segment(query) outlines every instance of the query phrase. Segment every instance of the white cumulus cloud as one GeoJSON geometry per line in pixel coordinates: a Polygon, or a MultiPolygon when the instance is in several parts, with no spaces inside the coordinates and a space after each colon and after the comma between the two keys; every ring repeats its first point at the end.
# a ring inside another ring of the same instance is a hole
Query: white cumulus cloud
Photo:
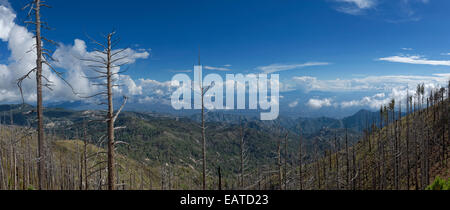
{"type": "Polygon", "coordinates": [[[311,99],[305,104],[311,108],[315,109],[319,109],[323,107],[327,107],[332,106],[332,99],[327,98],[323,99],[311,99]]]}
{"type": "MultiPolygon", "coordinates": [[[[373,109],[378,109],[382,106],[386,105],[393,99],[397,100],[397,104],[402,103],[402,107],[405,107],[406,103],[407,96],[415,96],[415,87],[394,87],[387,93],[389,94],[382,93],[371,96],[367,96],[362,98],[358,100],[344,101],[340,103],[341,108],[358,107],[369,107],[373,109]]],[[[438,89],[443,86],[433,83],[424,83],[425,93],[425,97],[428,97],[431,91],[438,89]]]]}
{"type": "Polygon", "coordinates": [[[291,102],[288,106],[291,108],[294,108],[298,106],[299,102],[297,101],[293,101],[295,102],[291,102]]]}
{"type": "MultiPolygon", "coordinates": [[[[7,64],[0,64],[0,77],[4,82],[0,83],[0,101],[5,102],[17,102],[21,101],[19,90],[17,86],[17,80],[35,67],[36,54],[34,46],[35,40],[32,33],[26,28],[15,23],[16,14],[6,1],[0,0],[0,41],[7,43],[8,49],[10,54],[7,64]]],[[[65,73],[64,77],[73,87],[76,92],[85,96],[96,93],[99,91],[97,86],[93,86],[91,81],[86,78],[95,75],[80,58],[98,56],[98,53],[87,51],[85,41],[76,39],[72,45],[59,44],[52,56],[57,60],[51,64],[65,73]]],[[[44,64],[43,71],[43,75],[51,81],[53,92],[44,88],[44,100],[49,102],[73,100],[79,100],[80,98],[74,94],[72,90],[53,72],[44,64]]],[[[122,86],[115,88],[116,93],[131,95],[136,95],[142,93],[142,88],[135,83],[128,75],[122,75],[116,78],[118,82],[122,86]]],[[[29,79],[24,80],[23,85],[23,92],[25,101],[30,103],[36,101],[35,84],[35,75],[31,74],[29,79]]],[[[135,50],[128,48],[122,51],[119,56],[126,56],[127,58],[121,61],[132,64],[139,59],[146,59],[150,54],[145,50],[135,50]]],[[[120,71],[117,67],[114,71],[120,71]]]]}
{"type": "Polygon", "coordinates": [[[335,99],[311,99],[307,104],[309,107],[318,109],[327,106],[334,106],[343,108],[358,107],[369,107],[373,109],[376,109],[383,105],[386,105],[393,98],[400,101],[401,99],[404,104],[409,91],[410,96],[415,94],[415,91],[418,84],[424,84],[426,95],[432,90],[442,87],[446,87],[450,78],[450,73],[442,73],[428,76],[410,75],[396,75],[374,76],[370,76],[362,78],[345,79],[323,80],[313,77],[306,76],[298,77],[294,77],[295,85],[290,87],[291,88],[304,90],[305,92],[318,91],[332,93],[358,92],[363,93],[370,93],[377,92],[379,93],[366,96],[353,100],[339,101],[335,99]]]}

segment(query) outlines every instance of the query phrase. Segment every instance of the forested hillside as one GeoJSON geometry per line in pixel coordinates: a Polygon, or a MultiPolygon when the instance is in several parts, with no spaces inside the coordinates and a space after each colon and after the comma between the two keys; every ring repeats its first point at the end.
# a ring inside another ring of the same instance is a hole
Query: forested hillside
{"type": "MultiPolygon", "coordinates": [[[[197,189],[201,181],[200,173],[201,145],[199,141],[201,137],[201,131],[199,123],[186,118],[131,112],[125,112],[117,119],[117,126],[121,128],[116,131],[116,140],[124,143],[118,145],[117,151],[158,171],[154,176],[158,178],[157,184],[162,183],[164,189],[197,189]],[[182,177],[183,181],[176,185],[172,177],[182,177]]],[[[247,121],[243,120],[242,124],[213,122],[207,123],[207,159],[211,164],[207,166],[209,183],[208,189],[217,189],[218,174],[217,169],[221,168],[224,189],[237,189],[241,188],[239,181],[241,166],[241,129],[243,129],[243,161],[246,177],[244,181],[246,186],[255,181],[262,169],[269,171],[275,165],[277,160],[276,156],[278,139],[284,139],[285,132],[289,133],[287,152],[282,155],[294,160],[299,143],[297,140],[299,136],[295,131],[300,132],[300,127],[291,130],[282,127],[257,121],[247,121]]],[[[49,108],[45,111],[45,128],[48,133],[53,136],[51,141],[58,140],[71,140],[78,139],[87,140],[89,144],[93,144],[99,147],[105,147],[104,136],[106,129],[103,123],[100,122],[102,111],[74,111],[61,109],[49,108]]],[[[23,127],[34,126],[36,121],[32,106],[26,105],[2,105],[0,115],[2,124],[7,125],[15,124],[23,127]]],[[[319,125],[314,133],[303,134],[305,148],[312,152],[313,143],[318,144],[320,151],[332,148],[328,140],[336,137],[342,137],[346,134],[344,129],[334,129],[319,125]]],[[[349,131],[349,138],[351,142],[358,140],[361,135],[355,131],[349,131]]],[[[307,153],[304,161],[311,161],[312,154],[307,153]]],[[[317,121],[310,118],[310,122],[317,121]]]]}
{"type": "MultiPolygon", "coordinates": [[[[306,120],[310,122],[318,122],[318,128],[311,123],[305,125],[305,120],[297,120],[298,124],[289,128],[278,125],[243,119],[240,123],[208,122],[207,130],[208,189],[218,189],[220,175],[222,189],[284,189],[289,190],[324,189],[361,190],[426,189],[437,176],[447,179],[450,175],[449,154],[450,149],[448,127],[449,101],[440,89],[426,99],[421,93],[408,98],[407,105],[401,106],[394,100],[387,106],[383,106],[378,114],[380,119],[361,122],[365,127],[362,134],[352,129],[332,128],[335,121],[324,118],[306,120]],[[301,131],[307,127],[318,132],[308,134],[301,131]]],[[[201,128],[198,122],[186,118],[131,112],[124,112],[117,122],[117,149],[120,153],[116,175],[118,189],[200,189],[201,181],[201,128]]],[[[47,178],[48,189],[105,189],[106,171],[104,134],[106,129],[103,123],[97,121],[102,111],[73,111],[61,109],[47,109],[45,127],[49,135],[49,158],[46,165],[51,172],[47,178]]],[[[33,155],[36,151],[35,132],[32,128],[34,120],[32,106],[0,105],[2,122],[1,141],[1,189],[31,189],[35,187],[37,170],[33,155]]],[[[368,112],[362,111],[346,119],[358,119],[362,121],[368,112]]]]}
{"type": "Polygon", "coordinates": [[[353,190],[420,190],[427,189],[437,176],[446,179],[450,176],[449,148],[450,149],[449,119],[450,107],[447,92],[444,88],[432,90],[426,98],[423,86],[419,85],[415,96],[408,96],[404,106],[394,99],[386,106],[381,107],[380,114],[381,121],[379,125],[372,124],[370,132],[366,132],[362,139],[355,144],[351,144],[346,137],[344,143],[336,141],[332,150],[325,150],[321,152],[315,148],[314,163],[303,163],[303,148],[299,154],[296,169],[290,169],[283,166],[281,157],[278,166],[278,175],[270,178],[274,180],[277,189],[321,189],[334,190],[338,189],[353,190]],[[397,106],[398,113],[402,113],[401,108],[406,107],[406,116],[402,117],[395,112],[397,106]],[[288,175],[286,179],[283,173],[288,175]]]}

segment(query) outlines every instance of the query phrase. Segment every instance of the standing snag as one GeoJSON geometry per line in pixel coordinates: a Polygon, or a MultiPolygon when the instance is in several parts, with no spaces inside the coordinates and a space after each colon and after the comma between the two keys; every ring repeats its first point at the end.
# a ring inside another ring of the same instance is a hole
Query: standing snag
{"type": "Polygon", "coordinates": [[[244,190],[245,186],[244,178],[245,176],[245,130],[244,125],[241,124],[240,129],[240,136],[239,134],[240,144],[240,186],[241,190],[244,190]]]}
{"type": "MultiPolygon", "coordinates": [[[[205,113],[205,96],[209,90],[215,86],[214,82],[212,84],[208,86],[204,86],[203,83],[202,79],[200,79],[199,82],[198,86],[200,91],[201,101],[201,126],[202,146],[202,189],[205,190],[207,185],[206,180],[206,138],[205,113]]],[[[202,71],[200,71],[200,73],[199,78],[203,78],[202,71]]],[[[199,57],[199,64],[201,70],[200,54],[199,57]]]]}
{"type": "Polygon", "coordinates": [[[36,113],[37,113],[38,151],[37,164],[38,162],[38,189],[43,189],[45,186],[44,179],[47,177],[45,163],[47,157],[46,152],[46,143],[44,129],[43,87],[53,90],[52,88],[53,84],[43,73],[43,65],[47,66],[50,70],[53,73],[73,90],[72,86],[64,79],[62,73],[58,71],[49,63],[54,60],[51,55],[52,51],[43,47],[43,40],[51,44],[55,44],[55,42],[44,37],[41,33],[43,28],[48,29],[47,23],[42,21],[41,20],[41,7],[51,8],[44,1],[38,0],[31,0],[23,9],[29,9],[28,16],[30,20],[25,22],[34,26],[34,32],[36,44],[34,45],[35,49],[30,49],[30,52],[36,52],[36,66],[16,81],[21,94],[23,103],[25,103],[23,93],[22,84],[27,79],[31,79],[32,74],[35,73],[36,83],[37,109],[36,113]]]}
{"type": "Polygon", "coordinates": [[[283,186],[282,182],[283,178],[282,169],[281,152],[281,138],[278,138],[277,151],[277,160],[278,174],[279,190],[283,190],[283,186]]]}
{"type": "Polygon", "coordinates": [[[120,129],[125,127],[113,127],[119,115],[126,105],[128,98],[123,95],[123,103],[117,112],[114,111],[113,88],[122,86],[117,83],[121,73],[126,71],[119,69],[124,65],[128,64],[127,60],[128,56],[123,54],[126,49],[115,50],[113,49],[118,43],[120,39],[113,39],[116,32],[112,32],[105,36],[107,42],[103,44],[92,39],[95,44],[99,46],[101,50],[95,50],[96,54],[93,58],[82,58],[82,60],[89,64],[87,65],[98,75],[93,77],[87,77],[97,83],[92,84],[95,86],[99,86],[104,88],[104,90],[94,95],[88,96],[83,98],[90,98],[99,96],[103,96],[108,101],[106,102],[107,108],[107,113],[105,121],[107,124],[107,134],[108,144],[107,148],[108,152],[107,158],[108,186],[108,190],[116,190],[115,183],[115,146],[118,144],[124,142],[116,142],[114,134],[115,130],[120,129]]]}
{"type": "Polygon", "coordinates": [[[302,135],[301,126],[300,124],[299,133],[299,161],[299,190],[303,190],[303,176],[302,169],[303,161],[302,144],[302,135]]]}

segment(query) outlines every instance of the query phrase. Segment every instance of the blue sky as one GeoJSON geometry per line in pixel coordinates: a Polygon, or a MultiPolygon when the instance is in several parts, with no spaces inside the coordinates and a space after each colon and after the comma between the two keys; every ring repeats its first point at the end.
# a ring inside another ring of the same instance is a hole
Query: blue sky
{"type": "MultiPolygon", "coordinates": [[[[252,0],[180,0],[142,1],[132,0],[119,4],[104,0],[88,1],[82,0],[73,5],[63,1],[49,1],[54,8],[44,10],[45,18],[55,30],[48,33],[52,39],[69,44],[76,38],[86,39],[86,34],[95,37],[116,28],[122,40],[122,46],[127,47],[152,48],[152,58],[139,62],[130,74],[134,78],[148,77],[160,80],[170,80],[170,70],[190,69],[197,59],[197,48],[201,47],[202,59],[205,65],[220,66],[231,64],[234,71],[254,71],[256,67],[275,63],[290,64],[304,63],[312,61],[333,63],[333,65],[286,72],[286,76],[305,74],[327,78],[340,77],[350,77],[354,74],[367,74],[371,72],[376,74],[397,73],[422,73],[421,69],[431,69],[424,66],[415,67],[391,64],[376,61],[377,58],[395,55],[400,53],[421,54],[440,59],[440,54],[449,51],[446,44],[450,42],[450,23],[447,19],[450,2],[442,0],[437,0],[425,3],[419,0],[401,1],[377,1],[378,5],[363,11],[358,15],[352,15],[337,11],[342,7],[351,6],[350,3],[322,0],[288,0],[284,1],[252,0]],[[410,9],[402,15],[400,10],[407,5],[410,9]],[[405,52],[400,48],[414,48],[413,52],[405,52]],[[414,16],[408,16],[409,12],[414,12],[414,16]],[[396,24],[391,21],[401,21],[396,24]]],[[[23,4],[24,0],[12,2],[17,12],[23,4]]]]}
{"type": "MultiPolygon", "coordinates": [[[[273,72],[276,66],[284,71],[278,72],[286,90],[295,90],[301,92],[301,96],[317,100],[331,99],[330,107],[344,103],[343,99],[333,98],[333,93],[339,85],[328,85],[329,81],[337,83],[341,80],[353,87],[343,91],[360,91],[355,83],[365,83],[368,98],[384,92],[385,96],[379,103],[391,96],[395,96],[391,88],[397,88],[404,93],[405,84],[412,86],[419,82],[428,82],[432,88],[431,83],[441,83],[450,76],[450,55],[450,26],[449,15],[450,1],[442,0],[242,0],[171,0],[147,1],[129,0],[125,2],[114,2],[103,0],[90,1],[80,0],[75,4],[67,1],[49,1],[48,3],[54,7],[43,11],[44,18],[54,30],[46,32],[48,37],[69,47],[73,45],[75,38],[86,41],[88,51],[93,49],[86,35],[101,39],[100,34],[116,29],[122,40],[120,47],[133,49],[137,52],[149,52],[149,56],[139,57],[130,67],[129,76],[139,86],[139,79],[154,80],[162,83],[169,80],[177,72],[190,70],[197,61],[198,48],[201,49],[202,64],[210,67],[211,72],[222,74],[229,73],[250,73],[273,72]],[[330,92],[329,97],[321,98],[308,93],[312,91],[330,92]],[[309,86],[298,83],[307,79],[309,86]],[[390,85],[385,85],[386,76],[390,85]]],[[[10,1],[16,17],[15,23],[24,27],[25,12],[19,9],[25,4],[25,0],[10,1]]],[[[6,64],[11,63],[8,41],[4,39],[0,44],[0,63],[6,64]]],[[[294,104],[297,99],[293,96],[286,103],[294,104]]],[[[364,100],[355,96],[354,101],[364,100]]]]}

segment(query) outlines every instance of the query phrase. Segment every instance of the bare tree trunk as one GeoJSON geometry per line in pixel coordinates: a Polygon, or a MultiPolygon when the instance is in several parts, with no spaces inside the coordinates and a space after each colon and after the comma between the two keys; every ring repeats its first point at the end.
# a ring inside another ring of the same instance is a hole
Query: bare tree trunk
{"type": "Polygon", "coordinates": [[[340,180],[339,172],[340,174],[339,161],[340,155],[339,157],[340,151],[340,147],[338,142],[336,132],[335,134],[335,148],[336,156],[335,154],[336,162],[336,181],[335,179],[336,185],[336,189],[339,190],[340,188],[340,181],[339,178],[340,180]]]}
{"type": "Polygon", "coordinates": [[[112,69],[111,62],[112,64],[111,45],[111,40],[112,34],[109,34],[107,38],[107,84],[108,106],[107,122],[108,128],[108,184],[108,190],[115,190],[115,173],[114,175],[115,169],[115,150],[114,143],[115,145],[114,134],[114,119],[113,121],[114,116],[113,99],[112,69]]]}
{"type": "MultiPolygon", "coordinates": [[[[0,140],[0,190],[5,190],[6,188],[6,184],[4,184],[5,180],[8,180],[3,176],[5,176],[5,172],[3,159],[3,144],[0,140]]],[[[2,133],[2,129],[3,131],[1,124],[1,119],[0,122],[0,133],[2,133]]]]}
{"type": "Polygon", "coordinates": [[[414,151],[414,176],[415,190],[419,190],[419,186],[418,171],[418,164],[419,156],[418,158],[417,140],[417,130],[418,128],[417,123],[418,119],[416,107],[416,103],[414,103],[413,121],[414,133],[413,149],[414,151]]]}
{"type": "Polygon", "coordinates": [[[333,155],[331,148],[329,151],[329,164],[327,177],[327,186],[328,190],[330,190],[334,187],[331,186],[333,185],[332,183],[333,181],[331,177],[332,176],[332,153],[333,155]],[[329,175],[330,177],[328,177],[329,175]],[[329,178],[329,181],[328,179],[329,178]]]}
{"type": "Polygon", "coordinates": [[[241,190],[243,190],[245,186],[244,181],[244,162],[244,129],[242,125],[241,124],[240,133],[240,164],[241,168],[240,169],[240,184],[241,190]]]}
{"type": "Polygon", "coordinates": [[[281,153],[281,139],[279,139],[278,142],[277,150],[277,154],[278,160],[277,159],[278,173],[279,189],[282,190],[283,190],[283,186],[282,182],[283,178],[282,170],[281,153]]]}
{"type": "MultiPolygon", "coordinates": [[[[430,133],[431,126],[428,124],[426,124],[424,123],[424,126],[427,132],[426,137],[424,140],[424,162],[425,176],[423,185],[423,189],[425,189],[428,185],[430,181],[429,174],[430,170],[429,169],[429,158],[430,160],[429,153],[430,155],[429,151],[430,139],[431,138],[430,133]]],[[[430,107],[429,106],[429,100],[427,97],[427,105],[425,114],[423,123],[424,121],[425,122],[427,122],[429,114],[430,107]]]]}
{"type": "Polygon", "coordinates": [[[356,180],[357,176],[356,171],[356,153],[355,149],[356,150],[355,146],[353,146],[352,151],[352,164],[353,162],[352,170],[352,190],[355,191],[356,189],[356,180]]]}
{"type": "MultiPolygon", "coordinates": [[[[447,94],[447,101],[446,105],[447,109],[446,108],[447,126],[447,142],[449,142],[450,144],[450,80],[448,81],[447,94]]],[[[444,157],[445,163],[447,163],[448,156],[447,151],[446,152],[447,146],[447,144],[444,140],[443,145],[443,153],[446,154],[447,154],[446,158],[444,154],[444,157]]]]}
{"type": "MultiPolygon", "coordinates": [[[[203,86],[203,82],[201,79],[199,86],[201,93],[201,119],[202,139],[202,189],[206,191],[207,186],[206,179],[206,137],[205,128],[206,130],[205,123],[205,110],[204,97],[205,95],[212,86],[213,85],[205,87],[203,86]]],[[[200,54],[199,57],[199,65],[201,65],[200,60],[200,54]]],[[[202,75],[200,75],[200,78],[202,78],[202,75]]],[[[199,73],[202,74],[202,73],[203,72],[199,73]]]]}
{"type": "Polygon", "coordinates": [[[37,127],[38,133],[38,179],[39,181],[38,186],[39,190],[42,190],[45,184],[43,179],[46,177],[45,164],[45,145],[43,121],[44,121],[43,110],[43,106],[42,99],[43,101],[42,88],[42,50],[41,31],[40,8],[41,4],[41,0],[35,0],[35,22],[36,30],[35,34],[36,38],[36,51],[37,55],[36,64],[36,73],[37,95],[37,113],[38,123],[37,127]]]}
{"type": "Polygon", "coordinates": [[[218,170],[218,180],[219,178],[218,183],[218,190],[222,190],[222,180],[221,169],[219,165],[218,170]]]}
{"type": "Polygon", "coordinates": [[[442,138],[441,136],[442,157],[441,156],[442,161],[441,162],[443,168],[445,164],[445,136],[446,126],[445,121],[447,120],[448,122],[448,119],[446,119],[447,116],[447,112],[448,108],[444,106],[447,105],[448,105],[445,100],[445,93],[446,89],[445,88],[441,88],[442,92],[441,93],[441,98],[442,102],[440,107],[442,107],[441,110],[441,114],[440,118],[442,122],[444,122],[442,125],[442,138]]]}
{"type": "Polygon", "coordinates": [[[61,72],[56,71],[48,61],[51,57],[48,50],[43,48],[42,40],[46,40],[50,43],[55,43],[41,36],[42,27],[45,23],[41,23],[41,7],[49,7],[44,1],[38,0],[31,0],[30,3],[25,6],[25,8],[30,8],[29,18],[33,20],[27,22],[35,26],[35,37],[36,43],[34,46],[36,49],[36,67],[30,70],[29,72],[18,79],[17,84],[19,88],[23,103],[25,103],[23,95],[22,84],[25,79],[29,78],[32,73],[36,73],[36,95],[37,99],[36,103],[37,109],[36,111],[37,115],[37,131],[38,135],[37,157],[37,175],[38,189],[41,190],[50,187],[53,176],[52,174],[47,175],[47,168],[49,167],[47,157],[48,156],[47,151],[47,143],[45,138],[44,123],[43,91],[42,90],[44,86],[51,90],[51,81],[43,75],[43,64],[47,65],[53,73],[65,83],[73,90],[72,86],[63,78],[61,72]],[[43,84],[43,78],[47,83],[43,84]],[[34,18],[30,15],[34,14],[34,18]]]}
{"type": "Polygon", "coordinates": [[[389,138],[389,113],[385,106],[384,114],[385,113],[386,113],[385,122],[385,138],[381,145],[382,153],[382,190],[384,190],[387,186],[387,177],[386,158],[386,145],[384,145],[388,142],[389,138]]]}
{"type": "MultiPolygon", "coordinates": [[[[399,107],[399,114],[398,118],[395,122],[395,136],[394,149],[395,147],[394,154],[394,160],[395,166],[394,170],[395,170],[394,176],[395,182],[394,180],[396,190],[399,190],[399,154],[400,156],[399,148],[399,144],[401,137],[401,102],[400,100],[399,107]]],[[[394,110],[394,117],[395,115],[395,108],[394,110]]]]}
{"type": "Polygon", "coordinates": [[[324,189],[327,190],[328,188],[328,184],[327,179],[328,177],[326,171],[326,163],[327,151],[324,151],[324,157],[322,159],[322,167],[323,183],[324,189]]]}
{"type": "Polygon", "coordinates": [[[114,112],[113,95],[113,88],[121,85],[115,84],[117,77],[124,71],[114,71],[127,64],[126,59],[128,55],[123,55],[124,49],[113,51],[113,47],[120,41],[118,39],[112,40],[112,39],[116,32],[113,31],[106,36],[106,44],[102,44],[94,40],[91,40],[103,49],[103,51],[96,50],[96,52],[101,54],[101,56],[98,55],[93,58],[83,58],[80,60],[91,63],[88,66],[92,68],[98,76],[92,77],[88,77],[88,79],[98,80],[99,78],[106,79],[106,84],[103,82],[99,84],[93,83],[97,86],[102,86],[107,90],[105,90],[92,96],[83,97],[86,98],[90,98],[98,96],[103,96],[107,98],[106,106],[108,106],[105,120],[107,124],[107,169],[107,180],[108,190],[116,190],[115,167],[115,152],[116,144],[125,143],[123,142],[116,142],[114,133],[116,129],[120,129],[124,127],[115,128],[114,125],[119,115],[125,106],[128,98],[124,95],[123,99],[124,99],[123,103],[117,112],[114,112]]]}
{"type": "Polygon", "coordinates": [[[84,172],[85,186],[85,190],[88,190],[89,188],[88,170],[87,161],[87,152],[88,154],[87,148],[88,144],[86,122],[85,120],[84,125],[84,143],[83,160],[84,172]]]}
{"type": "Polygon", "coordinates": [[[12,178],[13,190],[17,190],[17,160],[16,149],[14,144],[12,147],[12,178]]]}
{"type": "Polygon", "coordinates": [[[205,127],[205,119],[204,113],[205,115],[204,106],[204,95],[205,93],[203,88],[201,85],[202,97],[201,95],[202,105],[201,115],[202,127],[202,189],[205,190],[206,190],[206,144],[205,127]]]}
{"type": "Polygon", "coordinates": [[[148,169],[148,173],[149,185],[149,190],[153,190],[152,181],[151,177],[151,173],[150,169],[148,169]]]}
{"type": "Polygon", "coordinates": [[[321,186],[320,171],[320,163],[318,151],[317,139],[314,144],[314,167],[316,168],[312,169],[316,171],[314,172],[316,177],[315,178],[317,186],[316,185],[316,190],[321,190],[321,186]]]}
{"type": "Polygon", "coordinates": [[[303,190],[303,176],[302,171],[303,173],[302,166],[303,162],[302,161],[303,157],[302,150],[302,136],[301,129],[300,127],[299,138],[299,190],[303,190]]]}
{"type": "Polygon", "coordinates": [[[380,111],[380,119],[379,123],[378,142],[378,149],[377,154],[378,156],[376,160],[377,162],[377,179],[378,185],[376,189],[378,190],[382,190],[382,162],[381,164],[382,158],[382,138],[383,120],[383,109],[381,106],[380,111]]]}
{"type": "MultiPolygon", "coordinates": [[[[79,153],[78,155],[79,159],[78,157],[79,164],[77,164],[77,166],[79,177],[79,189],[80,191],[84,189],[83,182],[83,168],[84,158],[83,154],[79,153]]],[[[78,148],[78,145],[77,146],[78,148]]]]}
{"type": "Polygon", "coordinates": [[[285,184],[284,189],[286,190],[288,189],[287,184],[287,163],[288,155],[287,150],[288,138],[288,134],[286,134],[285,136],[285,140],[284,144],[285,142],[284,155],[284,172],[285,176],[284,181],[284,186],[285,184]]]}
{"type": "Polygon", "coordinates": [[[347,184],[346,189],[349,189],[350,183],[350,171],[349,158],[349,154],[348,137],[348,132],[346,128],[345,144],[346,156],[346,186],[347,184]]]}
{"type": "Polygon", "coordinates": [[[409,140],[410,130],[410,126],[409,128],[410,122],[410,116],[411,112],[410,109],[410,105],[411,101],[410,100],[409,94],[408,92],[407,98],[406,109],[407,107],[406,120],[406,127],[407,125],[406,132],[406,161],[407,185],[407,190],[410,190],[410,167],[409,146],[410,138],[409,140]]]}

